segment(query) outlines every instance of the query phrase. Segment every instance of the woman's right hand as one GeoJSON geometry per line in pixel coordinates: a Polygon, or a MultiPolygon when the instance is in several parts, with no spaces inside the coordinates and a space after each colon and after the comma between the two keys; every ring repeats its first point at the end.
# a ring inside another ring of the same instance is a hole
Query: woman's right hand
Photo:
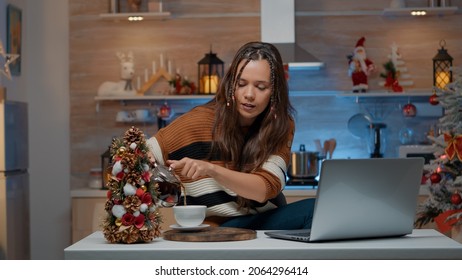
{"type": "Polygon", "coordinates": [[[204,176],[211,176],[210,172],[215,167],[212,163],[200,160],[197,160],[185,157],[180,160],[168,160],[167,162],[172,169],[177,170],[181,170],[181,175],[194,180],[204,176]]]}

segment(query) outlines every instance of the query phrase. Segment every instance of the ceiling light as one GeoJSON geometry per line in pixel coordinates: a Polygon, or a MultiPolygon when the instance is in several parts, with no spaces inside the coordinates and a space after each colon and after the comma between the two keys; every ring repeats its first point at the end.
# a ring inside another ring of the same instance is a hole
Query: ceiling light
{"type": "Polygon", "coordinates": [[[413,10],[412,12],[411,10],[411,15],[414,16],[422,16],[426,15],[426,11],[424,10],[413,10]]]}
{"type": "Polygon", "coordinates": [[[130,21],[142,21],[143,19],[143,17],[141,16],[129,16],[128,19],[130,21]]]}

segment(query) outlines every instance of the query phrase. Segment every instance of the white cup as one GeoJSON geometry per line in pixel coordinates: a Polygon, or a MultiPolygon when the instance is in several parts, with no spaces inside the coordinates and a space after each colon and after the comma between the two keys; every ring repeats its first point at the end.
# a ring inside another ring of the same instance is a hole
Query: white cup
{"type": "Polygon", "coordinates": [[[206,209],[207,209],[205,205],[183,205],[185,206],[175,205],[173,209],[175,219],[178,225],[182,227],[195,227],[201,225],[205,218],[206,214],[206,209]]]}
{"type": "Polygon", "coordinates": [[[129,120],[129,116],[128,112],[124,111],[120,111],[117,113],[116,120],[118,122],[125,122],[129,120]]]}
{"type": "Polygon", "coordinates": [[[139,121],[145,121],[149,119],[149,110],[145,109],[138,109],[140,110],[135,110],[136,119],[139,121]]]}

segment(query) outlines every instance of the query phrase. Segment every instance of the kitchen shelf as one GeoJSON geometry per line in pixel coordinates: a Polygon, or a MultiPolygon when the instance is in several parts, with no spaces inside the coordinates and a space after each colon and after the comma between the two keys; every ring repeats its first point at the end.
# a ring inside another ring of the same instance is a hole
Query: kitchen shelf
{"type": "Polygon", "coordinates": [[[352,92],[344,92],[340,94],[339,95],[339,96],[348,97],[364,97],[366,98],[371,97],[369,98],[378,97],[392,97],[390,98],[399,97],[423,97],[430,96],[434,93],[430,90],[426,91],[418,91],[390,92],[386,91],[376,92],[356,93],[352,92]]]}
{"type": "MultiPolygon", "coordinates": [[[[157,95],[121,95],[101,96],[97,96],[93,99],[96,101],[96,111],[99,112],[100,108],[100,103],[107,101],[120,101],[124,106],[127,102],[134,101],[144,101],[148,102],[153,101],[171,101],[175,100],[182,101],[207,101],[213,98],[216,95],[163,95],[159,94],[157,95]]],[[[295,91],[289,91],[289,97],[303,97],[326,96],[336,96],[340,94],[340,91],[295,91]]]]}
{"type": "MultiPolygon", "coordinates": [[[[289,91],[289,97],[304,97],[327,96],[350,97],[355,97],[358,104],[359,99],[378,98],[388,99],[399,98],[422,97],[429,97],[434,93],[430,90],[423,90],[421,91],[413,91],[398,93],[383,91],[359,93],[336,91],[289,91]]],[[[213,98],[216,95],[162,95],[125,95],[103,96],[97,96],[93,99],[96,101],[96,112],[99,112],[101,102],[119,101],[125,106],[127,102],[134,101],[143,101],[147,102],[156,101],[199,101],[207,101],[213,98]]]]}
{"type": "Polygon", "coordinates": [[[159,12],[153,13],[149,12],[142,12],[140,13],[107,13],[99,14],[99,18],[105,20],[114,20],[112,21],[127,20],[131,16],[142,16],[144,20],[155,20],[178,19],[189,19],[222,18],[238,18],[259,17],[260,13],[251,12],[231,13],[208,13],[186,14],[172,14],[169,12],[159,12]]]}
{"type": "Polygon", "coordinates": [[[424,11],[426,12],[426,16],[438,16],[455,14],[458,11],[458,7],[407,7],[405,8],[388,8],[384,9],[383,14],[385,16],[412,16],[411,13],[413,11],[424,11]]]}
{"type": "Polygon", "coordinates": [[[93,99],[96,101],[96,112],[99,112],[100,108],[100,102],[109,101],[120,101],[124,105],[129,101],[158,101],[181,100],[185,100],[200,101],[202,100],[207,101],[213,98],[216,95],[119,95],[115,96],[97,96],[93,99]]]}
{"type": "Polygon", "coordinates": [[[365,102],[374,103],[394,103],[402,101],[404,99],[410,102],[412,98],[414,102],[419,102],[421,101],[428,102],[428,98],[433,94],[432,90],[424,90],[420,91],[416,91],[400,92],[402,93],[396,92],[389,92],[385,91],[373,92],[360,93],[346,92],[341,93],[337,96],[342,97],[354,97],[356,103],[367,103],[365,102]]]}
{"type": "Polygon", "coordinates": [[[169,12],[142,12],[138,13],[104,13],[99,15],[100,18],[104,20],[111,20],[115,21],[120,20],[128,20],[129,17],[139,16],[143,17],[143,20],[163,20],[167,19],[171,17],[171,13],[169,12]]]}

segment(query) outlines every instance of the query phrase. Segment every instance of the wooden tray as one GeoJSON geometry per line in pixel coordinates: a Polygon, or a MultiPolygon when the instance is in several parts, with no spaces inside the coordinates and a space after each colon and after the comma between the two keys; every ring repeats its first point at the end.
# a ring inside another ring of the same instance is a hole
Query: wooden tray
{"type": "Polygon", "coordinates": [[[248,229],[237,228],[221,227],[211,227],[196,231],[181,231],[176,229],[167,231],[163,233],[163,239],[173,241],[194,242],[209,242],[232,241],[238,241],[254,239],[256,238],[256,231],[248,229]]]}

